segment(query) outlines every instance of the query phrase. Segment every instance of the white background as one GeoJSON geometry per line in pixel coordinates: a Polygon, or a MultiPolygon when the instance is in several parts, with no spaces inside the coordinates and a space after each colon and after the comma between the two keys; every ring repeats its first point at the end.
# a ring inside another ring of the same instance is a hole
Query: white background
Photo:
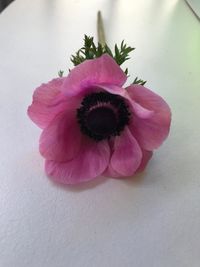
{"type": "Polygon", "coordinates": [[[200,176],[199,172],[200,158],[200,23],[184,1],[178,0],[57,0],[17,0],[0,15],[0,266],[5,267],[145,267],[200,267],[200,176]],[[155,154],[144,173],[128,180],[117,180],[104,178],[82,185],[71,187],[62,187],[51,182],[44,173],[43,160],[38,151],[38,139],[41,131],[27,117],[26,110],[31,101],[34,88],[56,76],[59,69],[68,69],[71,65],[68,57],[81,46],[84,33],[96,36],[96,13],[98,9],[102,10],[106,28],[108,45],[112,45],[125,39],[128,44],[137,47],[127,65],[131,74],[130,82],[137,76],[147,80],[147,86],[164,97],[171,107],[173,115],[170,137],[155,154]]]}

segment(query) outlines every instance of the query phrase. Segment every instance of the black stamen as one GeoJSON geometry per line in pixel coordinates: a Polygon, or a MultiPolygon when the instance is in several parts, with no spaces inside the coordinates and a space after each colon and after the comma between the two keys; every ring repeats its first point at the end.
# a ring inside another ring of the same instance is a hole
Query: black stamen
{"type": "Polygon", "coordinates": [[[130,114],[127,106],[124,101],[122,97],[105,92],[100,92],[96,93],[93,93],[86,96],[83,100],[79,109],[77,109],[77,118],[80,125],[80,128],[82,132],[97,141],[103,140],[104,139],[108,139],[112,136],[120,135],[124,128],[129,122],[129,118],[130,114]]]}

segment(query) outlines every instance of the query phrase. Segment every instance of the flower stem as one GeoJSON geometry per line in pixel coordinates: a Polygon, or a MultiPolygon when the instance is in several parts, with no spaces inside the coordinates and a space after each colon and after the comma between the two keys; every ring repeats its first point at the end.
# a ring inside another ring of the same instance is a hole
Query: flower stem
{"type": "Polygon", "coordinates": [[[98,42],[103,46],[105,46],[106,42],[104,28],[102,16],[101,11],[98,11],[97,16],[97,28],[98,38],[98,42]]]}

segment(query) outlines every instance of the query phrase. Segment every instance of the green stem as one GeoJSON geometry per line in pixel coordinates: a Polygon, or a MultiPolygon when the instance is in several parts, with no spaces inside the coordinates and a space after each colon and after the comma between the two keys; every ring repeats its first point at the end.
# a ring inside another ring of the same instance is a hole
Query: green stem
{"type": "Polygon", "coordinates": [[[104,28],[103,21],[101,13],[101,11],[98,11],[97,18],[97,28],[98,38],[98,42],[103,46],[105,46],[106,42],[104,28]]]}

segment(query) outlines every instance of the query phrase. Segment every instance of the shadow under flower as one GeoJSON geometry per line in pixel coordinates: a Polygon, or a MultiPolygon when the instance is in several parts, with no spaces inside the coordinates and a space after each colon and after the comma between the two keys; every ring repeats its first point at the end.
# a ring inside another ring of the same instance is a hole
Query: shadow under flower
{"type": "Polygon", "coordinates": [[[145,176],[145,172],[140,172],[142,173],[139,173],[133,176],[128,177],[122,180],[128,185],[131,186],[137,186],[144,182],[145,176]]]}
{"type": "Polygon", "coordinates": [[[61,189],[68,190],[66,191],[79,192],[89,190],[95,188],[97,186],[102,184],[106,182],[108,178],[101,176],[93,180],[84,182],[83,183],[71,185],[59,184],[50,179],[49,179],[54,185],[55,186],[61,189]]]}
{"type": "Polygon", "coordinates": [[[112,179],[117,181],[115,182],[119,182],[117,180],[121,181],[130,186],[137,186],[144,182],[145,172],[143,172],[136,174],[136,175],[124,178],[113,178],[100,176],[93,180],[81,183],[81,184],[68,185],[62,184],[57,183],[50,179],[49,179],[51,183],[58,188],[69,191],[74,192],[79,192],[89,190],[94,188],[100,185],[105,183],[107,180],[112,179]]]}

